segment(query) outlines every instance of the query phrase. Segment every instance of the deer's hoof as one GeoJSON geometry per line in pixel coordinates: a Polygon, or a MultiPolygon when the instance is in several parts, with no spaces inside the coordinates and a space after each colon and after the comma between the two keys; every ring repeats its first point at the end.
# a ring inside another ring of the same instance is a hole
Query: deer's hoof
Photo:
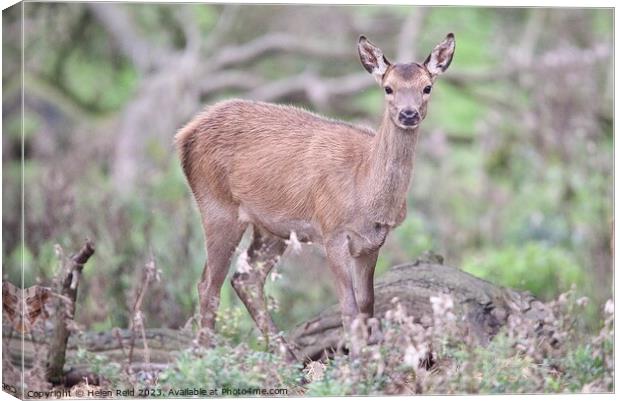
{"type": "Polygon", "coordinates": [[[194,340],[194,345],[198,347],[209,348],[213,348],[217,345],[215,339],[213,331],[208,328],[204,327],[200,328],[194,340]]]}

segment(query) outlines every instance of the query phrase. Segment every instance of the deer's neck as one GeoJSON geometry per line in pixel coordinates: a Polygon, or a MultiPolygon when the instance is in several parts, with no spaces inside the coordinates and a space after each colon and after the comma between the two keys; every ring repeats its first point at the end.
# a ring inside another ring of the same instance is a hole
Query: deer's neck
{"type": "Polygon", "coordinates": [[[415,150],[418,134],[418,129],[410,130],[404,130],[393,124],[387,110],[385,110],[381,125],[376,135],[373,139],[369,161],[369,208],[377,220],[382,223],[393,224],[405,200],[412,172],[415,150]]]}

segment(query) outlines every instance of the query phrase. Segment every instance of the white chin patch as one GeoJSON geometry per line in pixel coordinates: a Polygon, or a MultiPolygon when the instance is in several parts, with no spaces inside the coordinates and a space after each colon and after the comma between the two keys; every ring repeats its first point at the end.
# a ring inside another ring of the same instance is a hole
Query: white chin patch
{"type": "Polygon", "coordinates": [[[409,125],[399,124],[399,126],[403,129],[408,130],[412,130],[418,127],[419,125],[419,123],[414,125],[409,125]]]}

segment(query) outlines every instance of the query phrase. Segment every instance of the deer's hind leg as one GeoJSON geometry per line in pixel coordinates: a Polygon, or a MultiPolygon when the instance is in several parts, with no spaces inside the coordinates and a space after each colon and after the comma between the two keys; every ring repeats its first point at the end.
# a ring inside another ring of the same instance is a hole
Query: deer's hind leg
{"type": "Polygon", "coordinates": [[[201,320],[201,328],[198,338],[201,345],[211,345],[220,298],[220,291],[229,269],[231,258],[248,224],[239,222],[237,211],[231,208],[217,207],[212,206],[202,210],[206,240],[207,258],[198,288],[201,320]]]}
{"type": "Polygon", "coordinates": [[[238,268],[231,280],[232,285],[270,346],[274,346],[285,355],[287,359],[292,360],[296,358],[280,334],[267,308],[264,290],[264,284],[270,272],[278,262],[286,247],[286,243],[281,239],[265,233],[254,227],[252,241],[247,251],[239,257],[238,268]]]}

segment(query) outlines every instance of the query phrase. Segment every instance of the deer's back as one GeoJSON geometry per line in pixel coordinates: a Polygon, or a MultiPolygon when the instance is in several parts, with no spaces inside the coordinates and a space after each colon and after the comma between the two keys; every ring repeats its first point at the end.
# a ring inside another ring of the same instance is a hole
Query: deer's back
{"type": "Polygon", "coordinates": [[[374,134],[371,130],[324,118],[298,108],[251,101],[233,100],[216,104],[208,108],[179,132],[177,140],[184,169],[191,187],[198,199],[213,199],[238,205],[249,221],[267,215],[269,220],[295,220],[303,224],[316,218],[317,209],[324,213],[323,219],[339,219],[343,209],[350,207],[349,203],[354,202],[356,176],[368,154],[370,141],[374,134]]]}

